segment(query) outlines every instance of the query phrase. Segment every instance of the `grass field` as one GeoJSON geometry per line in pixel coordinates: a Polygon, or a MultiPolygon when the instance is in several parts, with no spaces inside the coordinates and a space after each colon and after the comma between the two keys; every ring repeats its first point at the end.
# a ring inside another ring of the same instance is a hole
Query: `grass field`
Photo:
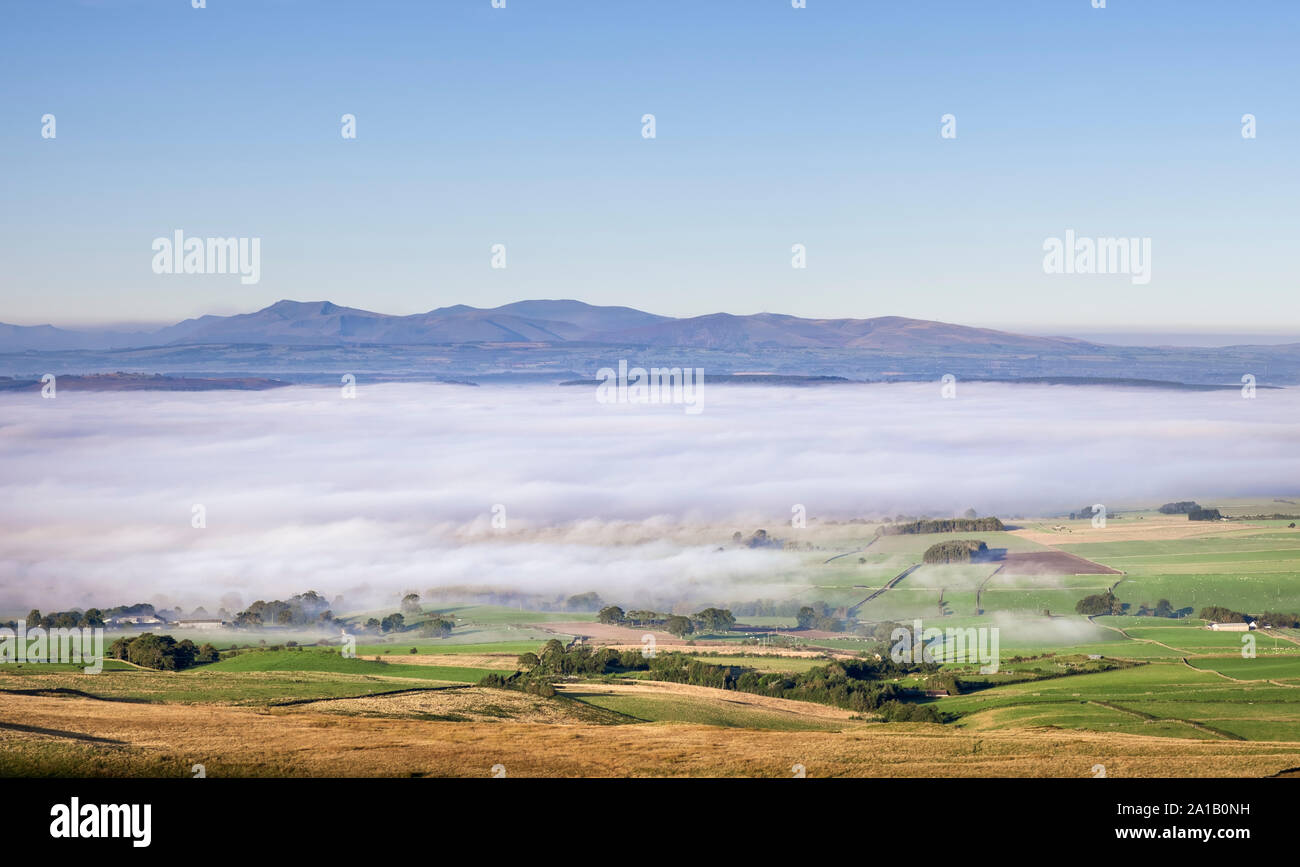
{"type": "MultiPolygon", "coordinates": [[[[87,675],[76,665],[0,664],[0,774],[176,775],[196,756],[208,757],[209,774],[482,775],[498,761],[518,775],[787,775],[794,764],[806,765],[809,775],[1011,775],[1088,776],[1093,763],[1106,764],[1109,775],[1262,775],[1300,766],[1300,630],[1255,630],[1246,636],[1256,656],[1243,657],[1243,634],[1211,631],[1193,615],[1206,604],[1252,613],[1300,610],[1300,534],[1271,522],[1223,522],[1196,528],[1157,513],[1127,513],[1104,529],[1079,521],[1044,520],[1015,532],[886,537],[871,542],[872,527],[837,525],[833,544],[802,552],[776,583],[785,606],[816,603],[855,609],[860,620],[952,629],[997,629],[1000,671],[985,675],[966,662],[946,666],[967,684],[960,694],[922,700],[949,718],[945,725],[885,723],[829,705],[654,681],[648,672],[561,680],[556,697],[474,686],[487,673],[511,673],[518,655],[573,636],[554,629],[586,630],[592,614],[526,611],[491,605],[426,608],[457,623],[447,638],[420,638],[417,631],[361,636],[356,659],[317,645],[320,633],[271,630],[189,635],[197,643],[249,647],[214,663],[179,672],[153,671],[110,660],[99,675],[87,675]],[[975,537],[1060,571],[1012,575],[996,563],[921,566],[864,604],[939,540],[975,537]],[[1192,617],[1082,616],[1073,612],[1078,599],[1111,588],[1132,613],[1163,598],[1192,617]],[[1124,574],[1063,574],[1078,562],[1043,552],[1071,553],[1124,574]]],[[[828,657],[751,653],[746,634],[736,632],[671,647],[702,662],[795,675],[828,663],[828,657]]],[[[848,633],[816,638],[797,632],[784,641],[818,654],[871,654],[877,643],[848,633]]],[[[736,618],[749,626],[790,629],[795,619],[790,615],[736,618]]],[[[912,675],[898,685],[929,688],[925,676],[912,675]]],[[[1237,513],[1256,514],[1257,504],[1241,503],[1237,513]]]]}
{"type": "Polygon", "coordinates": [[[945,710],[964,714],[957,726],[982,729],[1024,725],[1031,715],[1037,725],[1144,733],[1153,725],[1174,725],[1195,728],[1203,734],[1223,739],[1300,740],[1300,689],[1261,683],[1237,683],[1221,677],[1210,670],[1190,667],[1180,662],[1155,662],[1134,668],[1001,686],[941,701],[945,710]],[[1097,703],[1120,716],[1081,707],[1097,703]],[[1105,720],[1105,725],[1080,724],[1080,720],[1105,720]]]}
{"type": "Polygon", "coordinates": [[[475,683],[491,670],[480,668],[433,666],[411,664],[395,664],[364,658],[345,658],[337,652],[315,650],[297,651],[254,651],[229,657],[198,670],[209,673],[230,672],[326,672],[353,675],[364,675],[391,678],[406,678],[448,682],[475,683]]]}

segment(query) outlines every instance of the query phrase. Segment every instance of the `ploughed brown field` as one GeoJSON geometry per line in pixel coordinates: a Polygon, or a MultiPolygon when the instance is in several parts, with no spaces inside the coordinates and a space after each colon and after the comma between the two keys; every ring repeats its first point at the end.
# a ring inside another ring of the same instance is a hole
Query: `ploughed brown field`
{"type": "Polygon", "coordinates": [[[588,621],[550,622],[538,624],[539,628],[559,634],[583,636],[597,643],[605,643],[614,642],[642,647],[642,637],[647,634],[652,634],[655,638],[656,645],[674,646],[687,644],[688,639],[679,638],[667,632],[648,627],[632,627],[588,621]]]}
{"type": "Polygon", "coordinates": [[[1047,551],[1044,552],[1008,553],[1001,562],[1003,565],[1002,574],[1012,575],[1079,574],[1124,574],[1119,571],[1076,555],[1061,551],[1047,551]]]}
{"type": "Polygon", "coordinates": [[[508,776],[731,776],[790,777],[794,764],[803,765],[808,776],[1092,776],[1093,765],[1105,764],[1108,776],[1268,776],[1300,767],[1300,744],[1197,740],[1037,729],[1013,731],[964,732],[927,724],[878,724],[845,720],[838,731],[780,731],[683,724],[603,724],[541,710],[546,704],[526,695],[495,691],[471,707],[459,689],[429,700],[451,702],[445,710],[473,711],[471,721],[444,721],[368,714],[426,712],[432,707],[411,696],[323,701],[287,708],[259,709],[221,705],[138,703],[53,695],[0,693],[0,774],[16,775],[188,777],[194,764],[204,765],[207,776],[491,776],[493,765],[503,765],[508,776]],[[497,706],[522,717],[505,721],[483,721],[483,710],[497,706]],[[529,722],[533,710],[546,714],[529,722]]]}

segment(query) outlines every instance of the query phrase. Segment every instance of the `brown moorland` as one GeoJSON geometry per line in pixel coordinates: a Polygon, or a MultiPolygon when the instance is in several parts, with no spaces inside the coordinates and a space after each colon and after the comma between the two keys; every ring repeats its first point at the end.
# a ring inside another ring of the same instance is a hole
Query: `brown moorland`
{"type": "Polygon", "coordinates": [[[0,775],[187,777],[193,764],[204,764],[208,776],[490,776],[493,765],[504,765],[509,776],[731,776],[788,777],[796,763],[805,766],[808,776],[1034,776],[1089,777],[1095,764],[1105,764],[1108,776],[1267,776],[1300,766],[1300,744],[1199,740],[1040,729],[970,733],[934,725],[845,722],[841,731],[771,731],[684,724],[555,724],[531,722],[449,722],[402,718],[351,716],[303,707],[262,709],[216,705],[124,703],[90,698],[0,693],[0,775]]]}

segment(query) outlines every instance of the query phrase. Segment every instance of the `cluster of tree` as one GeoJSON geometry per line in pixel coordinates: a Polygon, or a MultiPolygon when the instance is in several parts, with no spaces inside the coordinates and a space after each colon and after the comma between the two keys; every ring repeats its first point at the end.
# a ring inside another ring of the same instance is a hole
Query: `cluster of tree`
{"type": "Polygon", "coordinates": [[[881,527],[881,533],[885,535],[902,535],[959,532],[988,532],[1005,530],[1005,526],[997,517],[986,517],[984,518],[961,518],[926,520],[918,520],[907,523],[897,523],[881,527]]]}
{"type": "MultiPolygon", "coordinates": [[[[480,680],[481,685],[516,688],[543,695],[540,685],[559,677],[579,675],[594,676],[648,670],[652,679],[822,703],[857,711],[881,711],[888,721],[944,721],[933,710],[914,712],[911,707],[883,709],[892,703],[900,704],[911,693],[890,680],[917,673],[933,674],[939,671],[937,664],[898,664],[886,657],[880,661],[859,660],[837,661],[799,673],[762,673],[738,666],[712,664],[680,653],[664,653],[648,658],[637,650],[620,652],[608,649],[593,650],[585,645],[567,650],[558,640],[548,641],[539,654],[525,653],[518,658],[519,671],[508,677],[493,672],[480,680]]],[[[952,692],[961,688],[954,676],[951,683],[952,692]]]]}
{"type": "MultiPolygon", "coordinates": [[[[764,599],[732,602],[727,608],[739,617],[790,617],[795,616],[804,604],[796,600],[784,600],[780,601],[764,599]]],[[[827,609],[826,603],[819,601],[811,604],[819,610],[827,609]]]]}
{"type": "Polygon", "coordinates": [[[1107,615],[1113,614],[1118,615],[1124,612],[1123,606],[1108,589],[1105,593],[1086,596],[1077,603],[1075,609],[1077,613],[1088,616],[1107,615]]]}
{"type": "Polygon", "coordinates": [[[1235,623],[1250,622],[1250,618],[1245,614],[1220,606],[1206,606],[1201,609],[1198,615],[1200,619],[1212,622],[1227,623],[1235,623]]]}
{"type": "MultiPolygon", "coordinates": [[[[43,615],[38,609],[33,609],[26,615],[25,626],[29,629],[37,627],[46,629],[59,628],[65,629],[101,627],[105,626],[103,613],[99,609],[91,608],[84,611],[74,610],[59,612],[53,612],[43,615]]],[[[16,628],[16,623],[11,625],[16,628]]]]}
{"type": "Polygon", "coordinates": [[[314,624],[331,625],[334,619],[327,600],[313,590],[293,596],[288,600],[256,601],[245,610],[235,615],[235,624],[242,627],[281,626],[302,626],[314,624]]]}
{"type": "Polygon", "coordinates": [[[801,607],[796,614],[796,621],[798,629],[808,629],[832,632],[840,632],[845,630],[845,622],[831,614],[829,609],[823,603],[819,603],[819,609],[809,605],[801,607]]]}
{"type": "Polygon", "coordinates": [[[821,550],[819,546],[815,546],[812,541],[799,542],[801,541],[785,541],[782,545],[782,549],[786,551],[810,551],[821,550]]]}
{"type": "Polygon", "coordinates": [[[526,652],[518,656],[517,664],[524,673],[533,676],[546,676],[599,675],[632,671],[644,671],[649,669],[649,659],[639,650],[615,651],[608,648],[594,649],[585,645],[567,649],[559,640],[553,639],[545,644],[539,653],[526,652]]]}
{"type": "MultiPolygon", "coordinates": [[[[597,620],[603,624],[608,624],[621,625],[630,623],[630,613],[618,606],[608,606],[601,609],[598,613],[597,620]]],[[[658,616],[654,612],[644,612],[651,615],[651,620],[658,616]]]]}
{"type": "Polygon", "coordinates": [[[859,623],[854,630],[855,634],[864,638],[876,639],[881,642],[891,642],[895,630],[902,628],[911,630],[911,626],[906,626],[894,621],[883,621],[875,623],[859,623]]]}
{"type": "Polygon", "coordinates": [[[1187,514],[1190,521],[1215,521],[1220,520],[1222,516],[1219,510],[1215,508],[1199,508],[1190,510],[1187,514]]]}
{"type": "Polygon", "coordinates": [[[826,704],[857,711],[874,711],[891,701],[900,701],[909,694],[907,690],[885,679],[901,676],[925,669],[937,669],[937,666],[896,664],[886,657],[883,662],[853,661],[838,661],[800,673],[760,673],[750,669],[710,664],[678,654],[665,654],[651,659],[651,677],[661,680],[730,689],[750,693],[826,704]]]}
{"type": "Polygon", "coordinates": [[[730,610],[709,607],[692,615],[692,619],[697,631],[705,633],[722,633],[729,632],[735,624],[736,620],[733,614],[730,610]]]}
{"type": "Polygon", "coordinates": [[[1200,619],[1211,622],[1226,623],[1253,623],[1261,627],[1270,626],[1276,628],[1295,628],[1300,627],[1300,614],[1266,611],[1257,616],[1232,610],[1221,606],[1208,606],[1201,609],[1198,615],[1200,619]]]}
{"type": "Polygon", "coordinates": [[[1072,519],[1090,519],[1101,512],[1098,510],[1094,510],[1093,506],[1089,505],[1076,512],[1071,512],[1069,516],[1072,519]]]}
{"type": "Polygon", "coordinates": [[[597,613],[599,622],[607,624],[638,626],[657,626],[679,637],[698,632],[707,633],[729,632],[736,622],[734,615],[730,610],[711,607],[689,616],[679,615],[661,615],[652,611],[626,611],[618,606],[611,605],[603,608],[597,613]]]}
{"type": "Polygon", "coordinates": [[[564,603],[565,611],[596,612],[605,605],[597,592],[588,592],[569,596],[564,603]]]}
{"type": "Polygon", "coordinates": [[[198,648],[189,638],[177,642],[172,636],[147,633],[133,638],[119,638],[111,644],[108,650],[109,658],[123,660],[145,667],[161,670],[178,671],[191,667],[196,664],[215,662],[221,658],[218,650],[208,642],[198,648]]]}
{"type": "Polygon", "coordinates": [[[1169,600],[1162,598],[1156,604],[1154,608],[1144,603],[1137,609],[1137,616],[1148,616],[1173,618],[1179,616],[1173,608],[1169,600]]]}
{"type": "Polygon", "coordinates": [[[134,616],[158,616],[158,613],[153,605],[148,603],[138,603],[130,605],[125,605],[117,606],[103,610],[102,615],[106,620],[113,617],[134,616]]]}
{"type": "Polygon", "coordinates": [[[479,681],[479,685],[496,688],[515,689],[545,697],[553,697],[557,694],[553,686],[548,680],[524,677],[521,672],[517,671],[511,675],[507,676],[494,672],[486,675],[479,681]]]}
{"type": "MultiPolygon", "coordinates": [[[[415,630],[423,637],[442,638],[449,636],[455,625],[455,621],[436,614],[419,622],[408,623],[405,615],[400,612],[395,612],[380,619],[372,617],[360,624],[359,628],[366,632],[387,634],[415,630]]],[[[422,608],[419,616],[423,616],[422,608]]]]}
{"type": "Polygon", "coordinates": [[[381,632],[385,633],[402,631],[406,630],[405,616],[396,612],[385,616],[382,620],[372,617],[366,620],[361,626],[363,630],[371,632],[381,632]]]}
{"type": "Polygon", "coordinates": [[[774,547],[782,547],[783,543],[778,539],[769,535],[765,529],[758,529],[746,540],[740,531],[733,532],[732,543],[736,545],[742,545],[749,548],[774,547]]]}
{"type": "MultiPolygon", "coordinates": [[[[1129,615],[1175,618],[1183,618],[1191,615],[1193,610],[1190,606],[1175,610],[1169,600],[1164,598],[1159,599],[1153,608],[1149,603],[1142,603],[1134,613],[1129,604],[1119,602],[1109,590],[1105,593],[1086,596],[1075,605],[1075,612],[1086,615],[1129,615]]],[[[1045,616],[1051,613],[1044,611],[1045,616]]]]}
{"type": "Polygon", "coordinates": [[[623,616],[623,625],[638,627],[663,625],[669,616],[668,614],[660,614],[651,609],[627,610],[623,616]]]}
{"type": "Polygon", "coordinates": [[[433,616],[420,623],[418,627],[419,634],[424,637],[443,638],[450,636],[455,624],[453,620],[439,616],[433,616]]]}
{"type": "Polygon", "coordinates": [[[1159,507],[1158,512],[1165,514],[1186,514],[1194,510],[1201,510],[1202,508],[1199,504],[1193,501],[1177,501],[1179,502],[1166,503],[1159,507]]]}
{"type": "Polygon", "coordinates": [[[901,513],[893,517],[885,516],[880,519],[882,523],[897,523],[902,524],[922,520],[926,520],[930,517],[927,513],[919,516],[903,514],[901,513]]]}
{"type": "Polygon", "coordinates": [[[970,563],[976,554],[986,553],[988,549],[987,545],[984,541],[971,539],[945,541],[931,546],[923,553],[923,562],[927,564],[970,563]]]}

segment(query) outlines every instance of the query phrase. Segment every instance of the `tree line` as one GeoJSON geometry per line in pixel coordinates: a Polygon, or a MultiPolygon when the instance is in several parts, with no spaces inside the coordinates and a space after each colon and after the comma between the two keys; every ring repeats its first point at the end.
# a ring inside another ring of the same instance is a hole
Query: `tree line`
{"type": "Polygon", "coordinates": [[[1198,614],[1198,618],[1209,622],[1228,623],[1253,623],[1260,627],[1289,628],[1295,628],[1300,627],[1300,614],[1294,613],[1270,612],[1266,611],[1257,616],[1232,610],[1222,606],[1207,606],[1202,608],[1198,614]]]}
{"type": "Polygon", "coordinates": [[[626,611],[615,604],[602,608],[598,613],[598,622],[605,624],[660,628],[678,637],[699,633],[724,633],[730,631],[737,620],[730,610],[710,607],[691,615],[660,614],[646,610],[626,611]]]}
{"type": "MultiPolygon", "coordinates": [[[[567,649],[557,640],[548,641],[539,653],[522,653],[517,660],[519,669],[509,677],[493,672],[481,679],[480,685],[519,689],[539,695],[554,695],[553,681],[561,677],[614,675],[635,671],[648,671],[652,679],[826,704],[860,712],[874,711],[887,721],[944,722],[946,718],[930,706],[908,703],[906,699],[917,697],[917,691],[898,686],[891,679],[920,673],[935,674],[941,667],[932,663],[897,663],[887,657],[877,660],[839,660],[799,673],[761,673],[747,667],[713,664],[678,653],[665,653],[646,658],[640,650],[618,651],[607,648],[596,650],[583,646],[567,649]]],[[[951,690],[960,689],[960,683],[952,676],[951,690]]]]}
{"type": "Polygon", "coordinates": [[[997,517],[986,517],[984,518],[963,518],[918,520],[907,523],[883,525],[879,532],[883,535],[900,535],[960,532],[989,532],[1006,530],[1005,525],[997,517]]]}

